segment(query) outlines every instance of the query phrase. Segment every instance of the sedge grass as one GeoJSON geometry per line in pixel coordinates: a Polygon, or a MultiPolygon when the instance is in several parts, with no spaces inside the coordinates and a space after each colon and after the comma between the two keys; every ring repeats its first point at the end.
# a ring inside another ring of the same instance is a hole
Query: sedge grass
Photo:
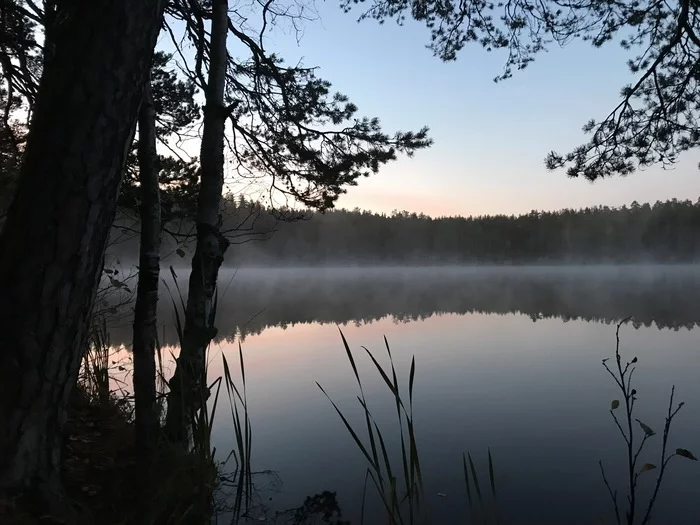
{"type": "MultiPolygon", "coordinates": [[[[319,383],[315,383],[330,402],[356,445],[367,461],[366,480],[371,480],[386,512],[390,525],[412,525],[420,521],[423,484],[418,447],[415,434],[413,410],[413,397],[416,366],[413,357],[408,380],[408,403],[403,397],[400,388],[395,366],[388,341],[384,339],[389,361],[387,370],[382,366],[371,351],[364,346],[363,349],[372,362],[374,367],[393,397],[399,430],[400,465],[396,465],[391,459],[385,435],[368,405],[355,358],[343,333],[339,330],[346,354],[353,371],[360,393],[357,399],[361,407],[364,418],[364,431],[352,425],[343,412],[319,383]],[[365,439],[361,438],[361,434],[365,434],[365,439]]],[[[364,497],[363,495],[361,521],[364,522],[364,497]]]]}

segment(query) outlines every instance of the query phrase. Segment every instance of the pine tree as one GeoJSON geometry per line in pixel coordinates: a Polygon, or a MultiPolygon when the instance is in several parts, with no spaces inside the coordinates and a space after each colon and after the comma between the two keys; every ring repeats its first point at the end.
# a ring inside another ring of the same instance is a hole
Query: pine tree
{"type": "Polygon", "coordinates": [[[472,43],[480,45],[489,51],[503,49],[507,55],[504,71],[496,80],[508,79],[515,70],[524,69],[550,45],[565,45],[578,38],[597,47],[617,41],[629,54],[628,68],[635,77],[633,84],[622,87],[620,102],[601,120],[590,120],[582,129],[591,136],[589,141],[566,154],[550,153],[545,162],[549,169],[566,168],[567,175],[592,180],[613,175],[626,175],[639,168],[655,164],[668,165],[676,162],[680,153],[700,146],[700,69],[700,5],[694,0],[609,2],[605,0],[585,0],[574,3],[562,3],[556,0],[517,0],[505,3],[496,3],[479,0],[456,1],[452,0],[341,0],[341,7],[348,13],[358,4],[368,5],[359,20],[372,19],[381,22],[395,18],[400,24],[409,17],[426,24],[431,38],[429,46],[437,56],[446,61],[455,60],[460,50],[472,43]]]}
{"type": "MultiPolygon", "coordinates": [[[[133,138],[138,110],[164,10],[164,1],[123,0],[119,2],[96,0],[86,3],[54,2],[47,13],[42,70],[16,193],[0,238],[0,325],[4,328],[0,332],[0,489],[23,489],[38,493],[45,502],[64,507],[60,474],[62,431],[68,400],[76,382],[80,360],[87,337],[95,294],[102,269],[103,254],[116,208],[116,199],[128,148],[133,138]]],[[[5,67],[3,74],[15,74],[5,67]]],[[[21,80],[21,70],[13,78],[21,80]]]]}

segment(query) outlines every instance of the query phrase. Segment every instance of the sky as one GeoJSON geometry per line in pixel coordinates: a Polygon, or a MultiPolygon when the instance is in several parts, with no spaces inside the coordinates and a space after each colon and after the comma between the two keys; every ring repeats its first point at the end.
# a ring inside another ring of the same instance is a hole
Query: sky
{"type": "Polygon", "coordinates": [[[551,149],[563,153],[586,141],[581,128],[590,118],[601,119],[618,103],[620,88],[634,80],[626,68],[627,54],[614,43],[597,49],[580,42],[542,54],[524,71],[516,72],[511,79],[495,84],[492,79],[501,73],[506,55],[471,46],[460,53],[457,62],[443,63],[426,48],[430,32],[415,21],[401,27],[392,22],[381,25],[373,21],[357,22],[360,10],[344,14],[335,0],[315,4],[319,20],[306,22],[300,40],[290,29],[278,28],[269,33],[265,48],[280,54],[289,64],[301,60],[305,66],[318,66],[318,76],[333,82],[333,88],[346,94],[358,105],[360,115],[379,117],[386,131],[417,130],[427,124],[435,143],[430,149],[417,152],[413,158],[402,158],[382,168],[378,174],[362,180],[339,200],[338,206],[390,213],[394,209],[421,212],[436,216],[449,215],[513,214],[596,205],[615,206],[675,198],[696,200],[700,195],[698,166],[700,151],[687,152],[671,171],[655,166],[623,178],[617,177],[592,183],[567,177],[563,171],[548,172],[543,160],[551,149]]]}

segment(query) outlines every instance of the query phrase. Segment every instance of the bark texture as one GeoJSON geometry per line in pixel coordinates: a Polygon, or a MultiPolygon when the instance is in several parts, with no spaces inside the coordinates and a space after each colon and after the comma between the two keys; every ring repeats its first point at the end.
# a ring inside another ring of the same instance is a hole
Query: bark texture
{"type": "Polygon", "coordinates": [[[45,66],[34,111],[19,186],[0,239],[0,475],[0,489],[36,490],[44,499],[61,492],[59,472],[62,433],[68,399],[77,378],[80,358],[87,338],[94,299],[100,277],[107,238],[115,214],[116,200],[127,152],[133,138],[137,114],[164,10],[164,0],[92,0],[85,2],[58,1],[54,24],[47,30],[45,66]]]}
{"type": "Polygon", "coordinates": [[[158,156],[156,150],[156,114],[150,82],[146,82],[138,120],[139,126],[138,157],[141,200],[140,211],[141,226],[140,241],[139,271],[133,330],[133,348],[136,442],[138,450],[144,459],[149,460],[156,446],[159,423],[156,402],[156,371],[155,356],[157,336],[157,309],[160,267],[161,221],[158,156]]]}
{"type": "Polygon", "coordinates": [[[209,67],[200,156],[201,176],[197,215],[197,242],[190,275],[182,346],[174,375],[170,382],[170,391],[166,424],[166,432],[171,441],[185,445],[192,422],[191,417],[207,396],[204,373],[206,349],[216,332],[213,323],[215,292],[219,270],[229,243],[220,232],[221,222],[220,209],[224,175],[224,139],[225,125],[228,112],[224,104],[227,57],[226,43],[228,28],[228,0],[213,0],[209,67]]]}

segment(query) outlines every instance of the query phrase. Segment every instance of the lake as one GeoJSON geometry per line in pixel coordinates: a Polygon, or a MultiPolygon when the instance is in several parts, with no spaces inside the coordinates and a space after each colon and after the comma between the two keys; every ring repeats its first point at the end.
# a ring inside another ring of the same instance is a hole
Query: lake
{"type": "MultiPolygon", "coordinates": [[[[217,337],[210,354],[210,376],[222,374],[221,352],[236,363],[240,342],[245,360],[248,398],[253,431],[253,470],[274,470],[279,481],[261,474],[259,488],[271,510],[299,506],[306,496],[325,490],[336,491],[344,517],[358,523],[367,463],[316,381],[362,431],[364,422],[357,398],[358,388],[339,335],[339,326],[355,355],[369,406],[395,452],[395,401],[361,346],[369,348],[383,364],[389,363],[383,337],[388,339],[401,384],[407,386],[411,358],[415,355],[414,418],[425,487],[425,502],[434,523],[466,523],[468,518],[461,454],[470,451],[482,476],[482,489],[488,493],[487,450],[492,451],[501,520],[504,524],[579,524],[612,523],[613,509],[597,463],[603,460],[610,481],[624,499],[625,447],[608,409],[621,394],[600,361],[615,354],[615,325],[627,316],[633,319],[620,330],[622,359],[639,358],[632,385],[638,390],[636,417],[656,430],[639,461],[659,464],[661,437],[671,386],[676,385],[676,400],[687,402],[674,421],[669,440],[670,450],[681,447],[700,452],[700,270],[693,266],[510,267],[363,268],[226,270],[221,273],[217,337]]],[[[697,524],[700,520],[700,464],[678,457],[670,461],[655,513],[655,524],[697,524]]],[[[221,409],[213,435],[219,457],[234,447],[230,414],[221,409]]],[[[175,344],[172,303],[164,290],[160,303],[164,344],[175,344]]],[[[640,475],[640,489],[645,502],[658,470],[640,475]]],[[[129,344],[129,326],[112,327],[112,341],[129,344]]],[[[369,496],[366,523],[379,523],[376,498],[369,496]]],[[[177,271],[182,286],[188,273],[177,271]]]]}

